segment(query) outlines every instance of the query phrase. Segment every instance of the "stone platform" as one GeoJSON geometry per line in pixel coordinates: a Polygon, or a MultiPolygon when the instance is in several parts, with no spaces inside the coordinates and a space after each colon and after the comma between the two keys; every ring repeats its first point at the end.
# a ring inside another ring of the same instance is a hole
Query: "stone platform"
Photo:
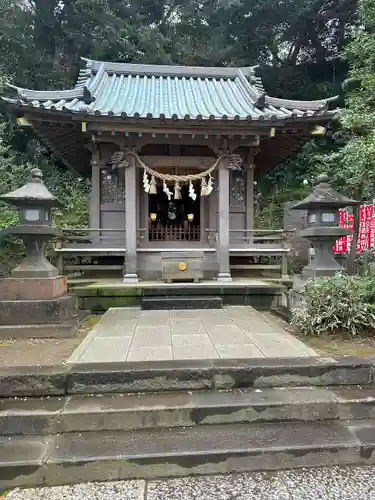
{"type": "Polygon", "coordinates": [[[135,308],[110,308],[69,359],[67,363],[102,363],[128,361],[154,361],[218,359],[283,358],[317,356],[316,352],[302,343],[273,322],[251,307],[230,306],[220,310],[201,309],[197,310],[145,311],[135,308]]]}
{"type": "Polygon", "coordinates": [[[221,297],[223,305],[251,306],[259,310],[269,310],[273,307],[279,306],[282,302],[282,296],[287,289],[283,284],[262,280],[246,278],[248,279],[234,279],[230,282],[219,283],[215,280],[204,280],[199,283],[164,283],[160,281],[142,281],[138,283],[131,283],[123,284],[119,279],[96,280],[78,279],[70,280],[68,284],[69,293],[75,294],[78,298],[80,308],[96,312],[103,312],[112,307],[130,307],[141,306],[144,299],[149,298],[161,299],[172,297],[176,298],[187,297],[221,297]]]}

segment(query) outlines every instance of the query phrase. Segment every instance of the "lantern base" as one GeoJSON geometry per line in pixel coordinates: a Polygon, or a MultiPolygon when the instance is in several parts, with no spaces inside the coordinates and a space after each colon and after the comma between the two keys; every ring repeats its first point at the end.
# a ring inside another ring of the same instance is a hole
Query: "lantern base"
{"type": "Polygon", "coordinates": [[[0,338],[31,337],[45,337],[72,336],[77,326],[78,315],[77,311],[76,298],[68,295],[64,295],[55,299],[23,300],[18,299],[12,300],[0,300],[0,338]]]}
{"type": "Polygon", "coordinates": [[[67,281],[65,276],[58,276],[51,278],[17,278],[13,277],[0,280],[0,300],[45,300],[58,298],[67,294],[67,281]]]}
{"type": "Polygon", "coordinates": [[[58,276],[58,270],[43,256],[27,256],[16,268],[11,271],[11,276],[18,279],[25,278],[54,278],[58,276]]]}
{"type": "Polygon", "coordinates": [[[332,250],[338,235],[325,235],[319,234],[314,236],[310,236],[307,238],[312,245],[315,251],[315,256],[308,265],[303,268],[302,273],[302,278],[306,280],[309,279],[315,279],[322,276],[331,276],[338,272],[344,271],[343,267],[340,264],[335,258],[332,250]]]}
{"type": "Polygon", "coordinates": [[[54,324],[22,325],[0,325],[0,340],[9,339],[14,339],[18,338],[20,339],[53,338],[71,338],[75,336],[78,326],[78,321],[71,321],[60,324],[54,324]]]}
{"type": "Polygon", "coordinates": [[[12,325],[23,324],[27,325],[34,324],[59,324],[71,320],[76,314],[77,310],[75,297],[65,295],[65,296],[53,299],[35,300],[4,300],[0,301],[0,320],[2,325],[12,325]]]}
{"type": "Polygon", "coordinates": [[[316,278],[328,276],[332,276],[340,272],[345,272],[344,268],[342,268],[339,264],[338,267],[332,268],[330,269],[326,267],[322,268],[316,268],[318,267],[310,268],[304,268],[302,271],[302,276],[306,281],[309,279],[315,280],[316,278]]]}

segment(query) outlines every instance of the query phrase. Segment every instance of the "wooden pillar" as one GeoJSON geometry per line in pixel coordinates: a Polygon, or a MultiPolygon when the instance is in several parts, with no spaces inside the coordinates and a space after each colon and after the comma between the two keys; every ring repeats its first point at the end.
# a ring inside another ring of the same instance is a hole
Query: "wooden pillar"
{"type": "Polygon", "coordinates": [[[141,246],[147,246],[149,239],[149,234],[148,230],[149,226],[149,196],[144,190],[142,182],[142,179],[139,178],[139,203],[138,203],[140,214],[140,218],[139,227],[146,230],[137,235],[141,237],[141,246]]]}
{"type": "Polygon", "coordinates": [[[207,237],[206,232],[205,230],[207,226],[206,219],[207,219],[206,214],[207,198],[209,197],[200,197],[200,243],[203,244],[207,241],[207,237]]]}
{"type": "MultiPolygon", "coordinates": [[[[246,177],[246,230],[254,230],[254,165],[250,164],[247,168],[246,177]]],[[[246,235],[248,237],[248,241],[252,243],[253,237],[253,232],[247,232],[246,235]]]]}
{"type": "Polygon", "coordinates": [[[225,282],[232,281],[229,263],[229,226],[230,188],[228,164],[228,158],[224,157],[220,161],[218,168],[218,176],[219,180],[218,193],[218,245],[217,249],[218,253],[218,271],[217,280],[220,282],[225,282]]]}
{"type": "MultiPolygon", "coordinates": [[[[100,228],[100,184],[101,180],[100,176],[99,157],[99,152],[96,143],[93,143],[92,150],[92,159],[91,163],[92,173],[92,185],[90,197],[90,210],[89,225],[91,228],[98,229],[100,228]]],[[[91,234],[92,240],[95,245],[100,245],[100,232],[95,232],[91,234]]]]}
{"type": "Polygon", "coordinates": [[[208,198],[209,198],[209,229],[213,229],[213,230],[217,231],[217,183],[215,183],[212,191],[208,198]]]}
{"type": "Polygon", "coordinates": [[[127,155],[127,165],[125,168],[125,245],[126,249],[125,256],[125,266],[123,280],[124,283],[134,282],[138,282],[137,267],[137,185],[136,158],[132,155],[127,155]]]}

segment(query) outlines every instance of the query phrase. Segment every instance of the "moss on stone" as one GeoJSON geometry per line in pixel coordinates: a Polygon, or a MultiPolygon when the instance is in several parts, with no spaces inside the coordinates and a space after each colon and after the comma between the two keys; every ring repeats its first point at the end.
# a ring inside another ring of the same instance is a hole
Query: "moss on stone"
{"type": "Polygon", "coordinates": [[[125,285],[123,286],[108,286],[98,287],[98,291],[97,295],[103,297],[138,297],[143,295],[143,291],[142,287],[127,286],[125,285]]]}
{"type": "Polygon", "coordinates": [[[132,307],[140,305],[140,297],[80,297],[79,301],[79,305],[80,309],[88,310],[95,312],[103,312],[107,310],[111,307],[132,307]]]}
{"type": "Polygon", "coordinates": [[[96,287],[74,287],[72,288],[68,288],[69,292],[79,297],[93,297],[98,296],[98,291],[100,290],[96,287]]]}

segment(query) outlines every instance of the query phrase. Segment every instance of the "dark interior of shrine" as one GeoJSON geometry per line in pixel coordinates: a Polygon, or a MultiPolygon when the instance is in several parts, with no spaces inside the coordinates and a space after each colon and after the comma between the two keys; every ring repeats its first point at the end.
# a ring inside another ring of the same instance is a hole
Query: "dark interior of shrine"
{"type": "Polygon", "coordinates": [[[200,183],[193,183],[197,199],[193,200],[189,195],[189,188],[188,184],[181,185],[181,199],[174,199],[174,185],[168,186],[173,195],[170,200],[160,184],[157,187],[157,194],[149,194],[149,217],[150,223],[149,240],[162,239],[170,239],[199,240],[200,236],[200,183]]]}

